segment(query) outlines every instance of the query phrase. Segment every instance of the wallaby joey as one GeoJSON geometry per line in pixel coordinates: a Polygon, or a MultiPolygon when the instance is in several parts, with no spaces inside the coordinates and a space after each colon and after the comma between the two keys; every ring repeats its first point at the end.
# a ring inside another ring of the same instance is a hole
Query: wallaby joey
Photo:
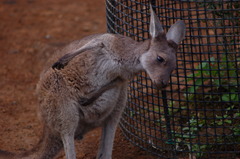
{"type": "Polygon", "coordinates": [[[42,139],[33,149],[23,154],[16,155],[6,152],[0,151],[0,158],[23,159],[53,159],[63,147],[67,159],[76,159],[74,140],[81,137],[91,130],[97,127],[102,127],[102,133],[99,150],[96,159],[111,159],[115,132],[122,113],[126,105],[128,81],[135,75],[142,71],[146,71],[155,85],[160,88],[167,85],[170,77],[171,72],[176,68],[176,54],[178,46],[185,36],[185,25],[183,21],[178,21],[172,25],[166,35],[158,18],[150,6],[151,13],[150,24],[150,31],[151,39],[140,42],[135,41],[131,38],[120,35],[106,33],[89,36],[70,44],[62,50],[55,53],[50,61],[53,65],[46,68],[41,75],[37,86],[37,90],[39,101],[39,111],[44,127],[42,139]]]}

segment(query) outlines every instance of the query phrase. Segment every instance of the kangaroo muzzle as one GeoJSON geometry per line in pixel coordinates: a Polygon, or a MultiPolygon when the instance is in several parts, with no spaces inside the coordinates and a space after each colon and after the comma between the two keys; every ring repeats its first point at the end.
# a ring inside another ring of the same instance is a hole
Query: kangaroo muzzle
{"type": "Polygon", "coordinates": [[[169,78],[168,80],[164,81],[166,80],[158,80],[157,82],[155,81],[153,82],[155,86],[159,89],[161,89],[166,88],[169,84],[169,78]]]}

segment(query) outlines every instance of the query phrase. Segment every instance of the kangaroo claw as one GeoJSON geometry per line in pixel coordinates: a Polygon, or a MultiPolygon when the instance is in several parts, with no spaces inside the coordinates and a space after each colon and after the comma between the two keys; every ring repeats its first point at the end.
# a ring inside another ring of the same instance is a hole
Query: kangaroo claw
{"type": "Polygon", "coordinates": [[[91,101],[87,98],[80,98],[78,102],[79,104],[83,106],[87,106],[87,105],[91,104],[91,101]]]}
{"type": "Polygon", "coordinates": [[[58,70],[62,69],[67,65],[59,61],[57,62],[55,62],[52,66],[53,69],[58,69],[58,70]]]}

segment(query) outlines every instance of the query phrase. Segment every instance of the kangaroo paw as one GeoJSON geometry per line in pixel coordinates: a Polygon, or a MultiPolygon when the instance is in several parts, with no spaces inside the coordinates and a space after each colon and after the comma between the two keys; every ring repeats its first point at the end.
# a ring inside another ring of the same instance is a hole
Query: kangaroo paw
{"type": "Polygon", "coordinates": [[[92,102],[90,99],[86,98],[80,98],[78,101],[79,104],[83,106],[86,106],[91,104],[92,102]]]}
{"type": "Polygon", "coordinates": [[[57,70],[63,69],[65,65],[62,63],[58,61],[59,62],[54,63],[52,66],[53,69],[59,69],[57,70]]]}

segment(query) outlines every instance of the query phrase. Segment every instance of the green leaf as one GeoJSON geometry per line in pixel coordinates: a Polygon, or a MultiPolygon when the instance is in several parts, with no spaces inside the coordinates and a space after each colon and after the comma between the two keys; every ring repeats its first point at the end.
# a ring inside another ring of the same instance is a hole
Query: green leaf
{"type": "Polygon", "coordinates": [[[228,118],[229,117],[226,113],[223,117],[224,118],[228,118]]]}
{"type": "Polygon", "coordinates": [[[240,113],[239,112],[234,114],[234,118],[240,117],[240,113]]]}
{"type": "Polygon", "coordinates": [[[232,124],[232,120],[224,120],[225,123],[232,124]]]}
{"type": "Polygon", "coordinates": [[[217,123],[217,125],[223,125],[223,121],[222,120],[215,123],[217,123]]]}
{"type": "MultiPolygon", "coordinates": [[[[232,101],[239,101],[238,96],[237,94],[226,94],[222,95],[222,100],[227,102],[232,101]]],[[[231,90],[230,89],[230,91],[231,91],[231,90]]]]}
{"type": "Polygon", "coordinates": [[[238,101],[238,95],[236,94],[230,94],[230,97],[231,101],[238,101]]]}
{"type": "Polygon", "coordinates": [[[240,133],[240,127],[235,127],[237,128],[233,128],[234,134],[234,135],[238,135],[239,137],[240,133]]]}
{"type": "Polygon", "coordinates": [[[199,129],[196,127],[191,127],[190,131],[191,129],[191,132],[195,132],[199,129]]]}
{"type": "Polygon", "coordinates": [[[213,79],[212,81],[217,87],[218,89],[221,84],[219,79],[213,79]]]}
{"type": "Polygon", "coordinates": [[[189,134],[190,135],[186,134],[185,134],[181,137],[184,138],[189,139],[193,139],[197,137],[189,134]]]}
{"type": "MultiPolygon", "coordinates": [[[[231,70],[227,71],[229,72],[229,76],[232,77],[237,77],[237,69],[235,70],[231,70]]],[[[234,66],[230,67],[228,68],[234,68],[234,66]]]]}
{"type": "Polygon", "coordinates": [[[234,105],[231,106],[225,109],[228,111],[233,109],[234,107],[234,105]]]}
{"type": "Polygon", "coordinates": [[[188,127],[185,127],[181,130],[186,131],[187,131],[191,128],[188,127]]]}
{"type": "Polygon", "coordinates": [[[195,81],[195,85],[202,85],[203,81],[202,79],[198,79],[195,81]]]}
{"type": "Polygon", "coordinates": [[[229,94],[226,94],[222,95],[222,100],[225,101],[229,101],[230,97],[229,99],[229,94]]]}
{"type": "Polygon", "coordinates": [[[215,58],[216,57],[212,57],[211,56],[210,61],[214,63],[216,61],[215,58]]]}

